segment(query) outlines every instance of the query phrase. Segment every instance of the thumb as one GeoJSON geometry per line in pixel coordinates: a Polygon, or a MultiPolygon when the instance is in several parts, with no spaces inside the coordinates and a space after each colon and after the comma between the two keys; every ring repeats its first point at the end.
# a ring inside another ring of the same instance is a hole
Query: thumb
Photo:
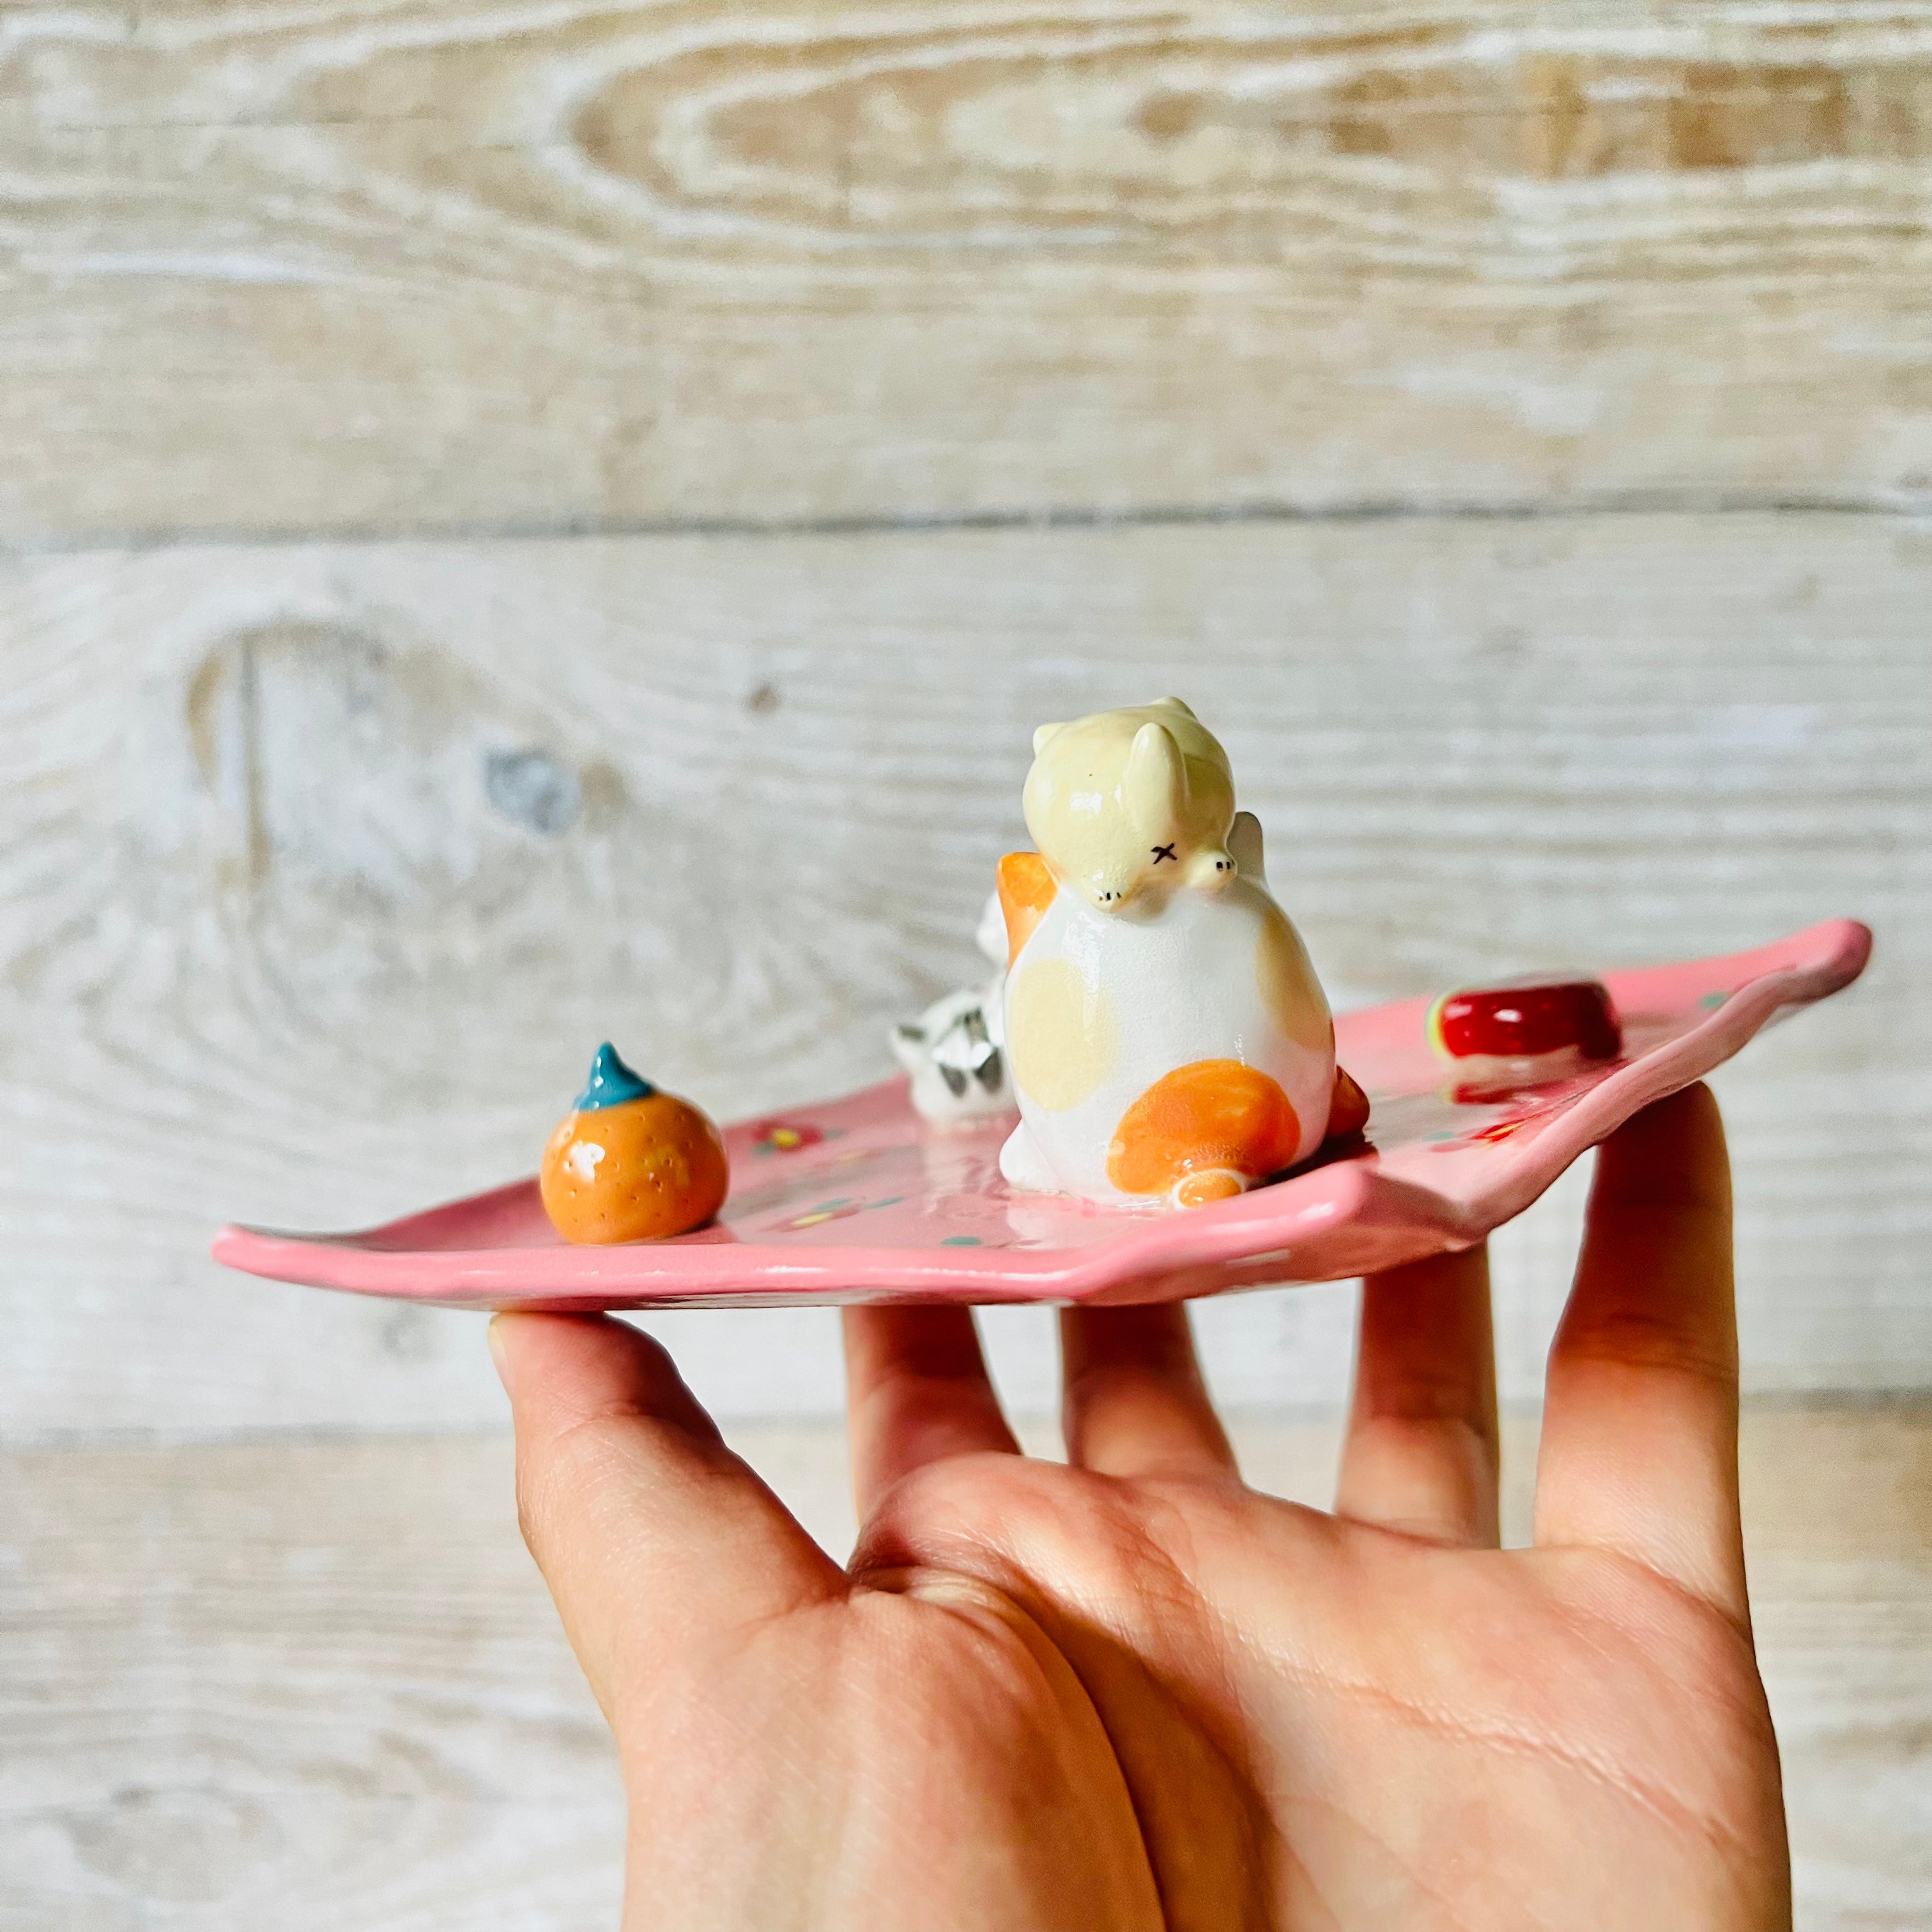
{"type": "Polygon", "coordinates": [[[508,1313],[491,1322],[490,1348],[511,1402],[515,1430],[518,1513],[525,1538],[554,1599],[569,1639],[607,1718],[649,1690],[668,1655],[706,1636],[838,1594],[844,1576],[752,1470],[729,1449],[658,1342],[628,1325],[605,1317],[508,1313]]]}

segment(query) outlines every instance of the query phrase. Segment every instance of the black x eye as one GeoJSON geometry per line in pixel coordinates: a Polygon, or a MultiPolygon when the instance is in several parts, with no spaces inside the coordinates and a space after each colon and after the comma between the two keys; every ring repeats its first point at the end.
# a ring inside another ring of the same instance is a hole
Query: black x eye
{"type": "Polygon", "coordinates": [[[1175,857],[1175,849],[1173,843],[1151,848],[1154,863],[1159,864],[1163,859],[1178,862],[1175,857]]]}

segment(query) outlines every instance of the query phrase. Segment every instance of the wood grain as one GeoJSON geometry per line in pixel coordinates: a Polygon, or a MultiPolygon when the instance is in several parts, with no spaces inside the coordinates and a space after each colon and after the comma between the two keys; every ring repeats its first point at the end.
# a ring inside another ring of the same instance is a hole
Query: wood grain
{"type": "MultiPolygon", "coordinates": [[[[622,1805],[608,1743],[514,1531],[506,1445],[496,1439],[403,1438],[346,1442],[11,1453],[0,1467],[0,1926],[66,1932],[442,1932],[452,1925],[526,1932],[615,1923],[622,1805]]],[[[1781,1737],[1803,1932],[1910,1932],[1932,1909],[1932,1412],[1920,1404],[1747,1411],[1744,1472],[1760,1654],[1781,1737]]],[[[734,1438],[830,1548],[850,1544],[842,1442],[836,1429],[738,1430],[734,1438]]],[[[1330,1495],[1336,1433],[1328,1420],[1238,1422],[1243,1463],[1257,1485],[1323,1505],[1330,1495]]],[[[1526,1520],[1535,1418],[1516,1415],[1506,1443],[1510,1520],[1526,1520]]]]}
{"type": "Polygon", "coordinates": [[[1932,492],[1932,356],[1923,296],[1932,268],[1932,5],[1741,9],[1722,0],[1607,0],[1558,12],[1531,0],[1357,0],[1333,9],[1100,0],[1046,9],[1000,0],[892,8],[854,0],[452,4],[452,1],[12,0],[0,13],[0,540],[57,548],[134,532],[552,530],[669,522],[1611,502],[1922,503],[1932,492]]]}
{"type": "MultiPolygon", "coordinates": [[[[1874,924],[1879,954],[1858,988],[1760,1042],[1719,1082],[1736,1140],[1747,1376],[1756,1388],[1922,1385],[1932,1371],[1928,684],[1923,628],[1932,545],[1910,520],[1795,516],[1258,524],[1180,529],[169,549],[0,564],[0,1219],[8,1228],[0,1426],[16,1440],[81,1431],[487,1426],[500,1403],[472,1320],[228,1277],[202,1258],[215,1223],[352,1226],[526,1172],[600,1037],[726,1117],[842,1090],[886,1072],[884,1024],[979,970],[968,936],[998,854],[1024,838],[1016,803],[1034,724],[1177,687],[1222,734],[1270,838],[1270,871],[1340,1003],[1558,962],[1630,962],[1737,948],[1840,912],[1874,924]]],[[[827,1413],[840,1399],[832,1324],[812,1312],[662,1317],[704,1393],[730,1414],[827,1413]]],[[[1204,1316],[1217,1386],[1246,1403],[1334,1400],[1347,1372],[1347,1289],[1233,1298],[1204,1316]]],[[[1580,1174],[1501,1241],[1504,1387],[1532,1396],[1570,1262],[1580,1174]]],[[[1016,1317],[1011,1352],[1030,1405],[1049,1393],[1035,1332],[1016,1317]]]]}

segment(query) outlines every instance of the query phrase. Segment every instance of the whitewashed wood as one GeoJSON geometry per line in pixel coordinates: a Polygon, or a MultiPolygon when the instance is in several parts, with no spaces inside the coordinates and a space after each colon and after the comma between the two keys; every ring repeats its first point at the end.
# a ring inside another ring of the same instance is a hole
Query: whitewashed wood
{"type": "MultiPolygon", "coordinates": [[[[358,1442],[15,1453],[0,1458],[0,1924],[11,1932],[443,1932],[455,1926],[534,1932],[614,1924],[621,1851],[621,1798],[607,1739],[514,1532],[507,1446],[496,1440],[407,1438],[358,1442]]],[[[1932,1903],[1932,1414],[1924,1406],[1747,1412],[1744,1468],[1759,1646],[1781,1737],[1803,1932],[1916,1932],[1932,1903]]],[[[837,1430],[739,1429],[734,1438],[835,1551],[852,1534],[837,1430]]],[[[1330,1420],[1237,1419],[1235,1437],[1251,1480],[1319,1505],[1330,1495],[1336,1432],[1330,1420]]],[[[1535,1419],[1517,1414],[1507,1431],[1508,1517],[1519,1534],[1527,1520],[1535,1419]]]]}
{"type": "Polygon", "coordinates": [[[0,534],[58,544],[122,532],[580,528],[626,522],[1204,508],[1655,501],[1924,502],[1932,490],[1932,346],[1926,339],[1932,8],[1600,0],[1556,10],[1534,0],[1358,0],[1325,10],[1228,0],[868,4],[863,0],[750,0],[745,4],[229,0],[11,0],[0,12],[0,534]]]}
{"type": "MultiPolygon", "coordinates": [[[[1736,1142],[1747,1373],[1757,1388],[1922,1384],[1932,1370],[1928,1150],[1931,685],[1924,638],[1932,543],[1909,521],[1795,516],[1254,525],[1184,529],[162,550],[0,564],[0,1220],[6,1226],[0,1424],[16,1441],[80,1431],[488,1425],[499,1411],[474,1321],[230,1277],[202,1258],[216,1222],[352,1226],[526,1172],[601,1036],[725,1116],[840,1090],[886,1072],[883,1026],[977,968],[968,935],[998,854],[1023,839],[1017,796],[1034,723],[1177,688],[1222,732],[1270,837],[1270,872],[1343,1004],[1558,961],[1635,962],[1742,946],[1838,912],[1876,926],[1877,960],[1858,989],[1761,1041],[1720,1083],[1736,1142]],[[511,810],[579,814],[547,834],[490,802],[488,758],[532,751],[554,766],[552,791],[502,792],[511,810]]],[[[831,1318],[812,1312],[662,1317],[704,1392],[730,1414],[829,1413],[839,1398],[831,1318]]],[[[1219,1386],[1246,1403],[1334,1400],[1347,1373],[1346,1290],[1235,1298],[1204,1316],[1219,1386]]],[[[1566,1274],[1580,1176],[1502,1244],[1504,1386],[1530,1396],[1566,1274]]],[[[1047,1394],[1044,1335],[1017,1318],[1010,1359],[1029,1404],[1047,1394]]]]}
{"type": "Polygon", "coordinates": [[[623,1809],[604,1731],[515,1534],[507,1444],[463,1441],[120,1452],[8,1460],[0,1514],[0,1923],[11,1932],[334,1928],[437,1932],[458,1925],[510,1932],[616,1924],[623,1809]]]}

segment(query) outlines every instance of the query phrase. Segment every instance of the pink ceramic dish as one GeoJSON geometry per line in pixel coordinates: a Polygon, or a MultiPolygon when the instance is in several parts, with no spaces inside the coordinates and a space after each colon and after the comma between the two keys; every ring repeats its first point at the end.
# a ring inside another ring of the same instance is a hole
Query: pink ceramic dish
{"type": "Polygon", "coordinates": [[[1148,1302],[1197,1297],[1244,1286],[1343,1278],[1470,1245],[1528,1207],[1580,1154],[1646,1104],[1693,1082],[1730,1057],[1780,1013],[1828,996],[1858,976],[1870,950],[1866,928],[1837,920],[1748,953],[1603,975],[1623,1021],[1624,1056],[1541,1087],[1460,1092],[1425,1038],[1426,998],[1344,1015],[1337,1019],[1339,1060],[1370,1092],[1374,1109],[1365,1142],[1330,1150],[1288,1178],[1239,1197],[1184,1212],[1098,1209],[1064,1197],[1016,1193],[1000,1179],[997,1160],[1007,1121],[945,1132],[928,1129],[908,1105],[904,1079],[728,1130],[731,1190],[717,1223],[675,1239],[611,1246],[566,1246],[548,1222],[532,1178],[358,1233],[312,1236],[229,1227],[214,1243],[215,1258],[237,1269],[288,1282],[455,1306],[584,1310],[663,1306],[940,1301],[1148,1302]]]}

